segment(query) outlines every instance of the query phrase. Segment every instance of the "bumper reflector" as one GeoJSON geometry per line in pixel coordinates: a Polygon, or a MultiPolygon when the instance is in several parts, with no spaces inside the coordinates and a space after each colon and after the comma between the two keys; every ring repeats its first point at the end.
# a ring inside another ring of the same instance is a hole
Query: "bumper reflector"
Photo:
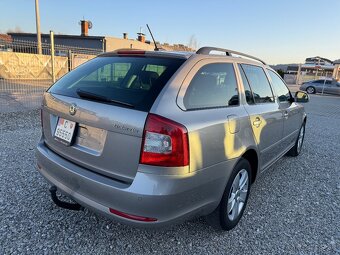
{"type": "Polygon", "coordinates": [[[129,214],[115,210],[116,209],[109,208],[109,210],[111,213],[119,216],[125,218],[137,221],[148,222],[153,222],[157,221],[157,219],[153,218],[146,217],[134,215],[129,214]]]}

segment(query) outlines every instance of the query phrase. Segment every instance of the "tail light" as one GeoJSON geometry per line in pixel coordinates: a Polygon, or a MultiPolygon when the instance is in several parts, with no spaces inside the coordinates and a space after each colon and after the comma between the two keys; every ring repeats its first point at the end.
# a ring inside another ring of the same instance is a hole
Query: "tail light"
{"type": "Polygon", "coordinates": [[[149,114],[146,123],[144,130],[143,138],[140,161],[141,164],[170,167],[177,167],[189,165],[189,150],[187,129],[182,125],[166,118],[153,114],[149,114]]]}

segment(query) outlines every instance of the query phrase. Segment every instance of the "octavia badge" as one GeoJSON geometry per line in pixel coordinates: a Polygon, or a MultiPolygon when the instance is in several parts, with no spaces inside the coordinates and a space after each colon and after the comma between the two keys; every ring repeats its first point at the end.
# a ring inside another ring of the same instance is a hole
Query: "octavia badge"
{"type": "Polygon", "coordinates": [[[76,104],[71,104],[69,108],[69,112],[71,115],[75,115],[76,111],[77,111],[76,104]]]}

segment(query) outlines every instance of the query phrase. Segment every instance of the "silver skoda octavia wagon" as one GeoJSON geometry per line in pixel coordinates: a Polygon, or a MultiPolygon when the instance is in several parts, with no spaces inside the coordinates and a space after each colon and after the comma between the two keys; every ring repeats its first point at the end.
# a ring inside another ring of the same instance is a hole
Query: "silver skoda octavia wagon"
{"type": "Polygon", "coordinates": [[[257,177],[286,153],[296,157],[301,151],[305,132],[306,114],[300,103],[310,100],[305,92],[298,92],[293,96],[278,74],[261,60],[239,52],[205,46],[194,53],[184,53],[159,51],[121,50],[103,54],[75,69],[56,82],[44,95],[41,113],[42,136],[37,148],[37,168],[51,185],[51,199],[61,207],[77,210],[83,206],[120,221],[138,226],[152,227],[169,225],[196,216],[204,216],[214,225],[226,231],[235,227],[245,210],[251,186],[257,177]],[[63,202],[55,191],[68,195],[75,203],[63,202]],[[212,55],[213,51],[220,51],[224,55],[212,55]]]}

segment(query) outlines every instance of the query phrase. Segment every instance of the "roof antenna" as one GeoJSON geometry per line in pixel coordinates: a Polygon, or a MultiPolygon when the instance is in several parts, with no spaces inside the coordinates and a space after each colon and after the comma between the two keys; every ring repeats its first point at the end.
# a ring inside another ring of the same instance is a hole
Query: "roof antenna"
{"type": "Polygon", "coordinates": [[[149,27],[147,23],[146,25],[149,31],[153,41],[155,45],[155,47],[154,51],[158,51],[162,49],[161,47],[158,47],[156,42],[154,38],[150,28],[149,27]]]}

